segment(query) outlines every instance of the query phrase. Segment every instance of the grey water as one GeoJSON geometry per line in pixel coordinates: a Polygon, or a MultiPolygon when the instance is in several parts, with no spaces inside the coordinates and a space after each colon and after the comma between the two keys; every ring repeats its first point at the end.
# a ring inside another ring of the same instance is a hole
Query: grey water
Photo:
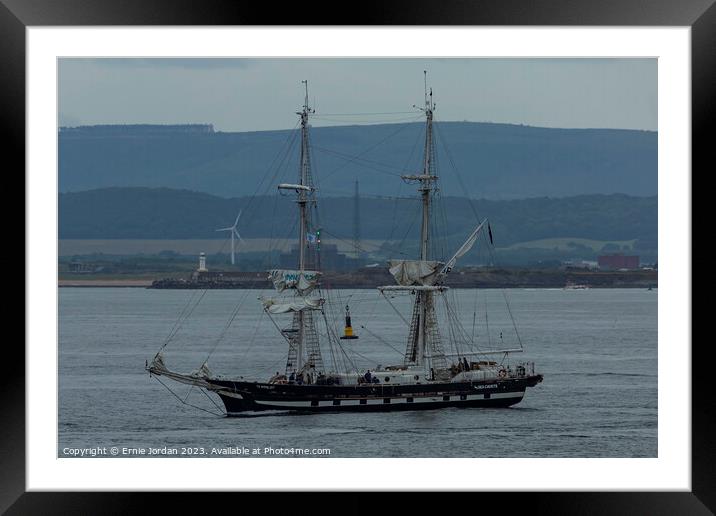
{"type": "MultiPolygon", "coordinates": [[[[287,345],[256,299],[267,291],[243,290],[157,290],[133,288],[61,288],[59,294],[59,376],[58,457],[107,455],[113,446],[120,456],[146,456],[150,453],[188,457],[218,457],[223,449],[233,456],[293,456],[299,448],[329,457],[657,457],[657,289],[565,289],[451,290],[447,295],[461,322],[462,334],[482,349],[524,347],[524,352],[509,355],[509,361],[532,360],[545,381],[528,391],[522,402],[508,409],[459,408],[383,413],[291,414],[278,412],[254,417],[229,418],[220,414],[221,403],[216,395],[148,375],[144,367],[164,344],[163,353],[167,367],[186,373],[198,368],[208,356],[208,367],[216,374],[265,380],[285,366],[287,345]]],[[[342,341],[342,349],[323,349],[326,363],[354,364],[359,369],[401,363],[407,337],[407,326],[397,313],[409,317],[409,294],[386,300],[373,290],[330,291],[331,310],[327,317],[335,331],[342,331],[343,307],[349,303],[357,340],[342,341]]],[[[445,349],[450,350],[451,334],[445,324],[441,329],[445,349]]],[[[444,316],[446,308],[438,302],[438,314],[444,316]]]]}

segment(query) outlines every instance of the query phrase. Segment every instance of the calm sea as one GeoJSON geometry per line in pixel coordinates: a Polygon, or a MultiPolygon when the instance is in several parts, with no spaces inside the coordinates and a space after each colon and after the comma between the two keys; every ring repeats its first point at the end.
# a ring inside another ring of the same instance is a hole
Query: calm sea
{"type": "MultiPolygon", "coordinates": [[[[61,288],[59,295],[59,456],[75,455],[80,449],[127,448],[130,457],[153,450],[214,456],[212,448],[242,455],[252,449],[328,449],[332,457],[657,457],[657,290],[626,289],[552,290],[548,289],[452,290],[448,295],[462,322],[462,330],[484,348],[524,346],[524,353],[511,355],[510,360],[534,360],[536,371],[544,373],[544,382],[528,390],[523,402],[509,409],[444,409],[412,412],[293,415],[280,413],[254,417],[228,418],[217,414],[218,397],[161,378],[166,387],[145,372],[144,366],[166,341],[165,362],[172,369],[190,373],[208,356],[213,373],[266,379],[285,365],[286,345],[256,299],[267,291],[226,290],[222,291],[153,290],[134,288],[61,288]]],[[[388,302],[373,290],[332,291],[336,309],[329,321],[340,331],[343,306],[350,304],[354,330],[361,338],[345,343],[344,350],[323,350],[326,362],[336,355],[360,368],[401,363],[408,330],[393,308],[408,318],[410,298],[398,295],[388,302]]],[[[447,341],[450,334],[445,326],[442,337],[447,341]]],[[[438,302],[439,314],[446,309],[438,302]]]]}

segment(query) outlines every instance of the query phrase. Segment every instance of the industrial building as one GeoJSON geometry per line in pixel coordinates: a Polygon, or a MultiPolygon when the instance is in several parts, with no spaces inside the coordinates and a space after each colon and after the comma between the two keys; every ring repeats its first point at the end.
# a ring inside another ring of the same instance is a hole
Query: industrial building
{"type": "MultiPolygon", "coordinates": [[[[333,244],[322,244],[320,251],[320,264],[317,263],[318,255],[313,249],[306,253],[306,268],[313,268],[328,271],[349,271],[357,269],[361,267],[365,264],[365,260],[361,258],[354,258],[338,252],[337,245],[333,244]]],[[[298,261],[298,245],[293,245],[289,253],[282,253],[279,257],[280,268],[289,269],[295,268],[298,261]]]]}
{"type": "Polygon", "coordinates": [[[639,256],[628,256],[617,254],[609,255],[598,256],[598,264],[600,269],[610,270],[629,269],[638,269],[640,264],[639,256]]]}

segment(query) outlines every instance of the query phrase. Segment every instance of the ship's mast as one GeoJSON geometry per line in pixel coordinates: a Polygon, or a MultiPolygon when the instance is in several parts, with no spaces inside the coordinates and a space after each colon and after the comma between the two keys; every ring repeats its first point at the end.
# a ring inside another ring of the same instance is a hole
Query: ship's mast
{"type": "MultiPolygon", "coordinates": [[[[304,79],[305,91],[303,110],[295,113],[300,116],[301,134],[301,145],[298,182],[294,184],[278,184],[279,190],[291,190],[296,192],[299,211],[298,248],[298,270],[285,271],[285,270],[272,271],[272,278],[275,274],[274,284],[281,292],[285,287],[281,286],[288,274],[297,298],[295,306],[287,305],[280,310],[293,312],[293,320],[291,328],[283,331],[284,336],[289,342],[289,351],[286,367],[287,374],[299,372],[305,367],[319,371],[323,370],[323,366],[318,337],[312,312],[314,308],[306,309],[306,303],[311,304],[306,297],[317,285],[319,272],[314,270],[318,260],[310,261],[307,255],[308,242],[321,242],[317,232],[315,236],[309,234],[310,221],[309,207],[315,207],[315,199],[312,175],[308,131],[308,116],[315,112],[308,104],[308,83],[304,79]],[[299,310],[294,307],[302,306],[299,310]]],[[[314,299],[313,302],[323,303],[323,299],[314,299]]]]}
{"type": "MultiPolygon", "coordinates": [[[[301,149],[300,164],[299,185],[304,186],[308,186],[308,168],[309,161],[308,138],[308,115],[311,110],[308,105],[308,95],[307,80],[304,80],[305,90],[305,99],[302,111],[299,113],[301,126],[301,140],[302,144],[301,149]]],[[[298,201],[300,213],[299,238],[299,269],[302,273],[305,269],[305,252],[307,233],[307,191],[301,188],[298,192],[298,201]]]]}
{"type": "MultiPolygon", "coordinates": [[[[426,117],[426,128],[423,170],[419,188],[422,198],[421,252],[420,257],[421,261],[429,261],[429,246],[430,196],[433,178],[432,169],[432,122],[433,118],[432,89],[428,97],[426,74],[424,71],[424,110],[426,117]]],[[[427,354],[427,332],[428,306],[432,301],[432,292],[426,291],[421,291],[416,294],[420,309],[417,357],[419,357],[419,363],[423,362],[426,369],[430,367],[430,358],[427,354]]]]}
{"type": "Polygon", "coordinates": [[[420,260],[429,260],[429,247],[430,193],[432,189],[432,183],[435,179],[433,172],[432,141],[432,133],[433,111],[434,107],[432,99],[432,88],[428,94],[426,78],[426,72],[424,72],[425,81],[424,94],[425,99],[424,110],[426,117],[426,129],[424,154],[423,173],[420,179],[420,186],[419,190],[422,195],[422,203],[423,207],[422,214],[421,239],[421,251],[420,260]]]}
{"type": "MultiPolygon", "coordinates": [[[[309,183],[309,159],[308,136],[308,116],[312,111],[308,104],[308,93],[307,80],[301,81],[305,86],[305,98],[302,111],[298,113],[300,117],[301,131],[301,149],[300,164],[299,185],[303,187],[312,187],[309,183]]],[[[307,234],[307,205],[308,201],[306,189],[302,188],[298,190],[298,202],[300,215],[299,232],[299,262],[298,267],[300,272],[303,273],[306,265],[306,255],[305,257],[307,234]]],[[[296,313],[297,321],[297,325],[299,333],[297,341],[297,362],[296,367],[299,372],[303,366],[304,343],[306,336],[306,325],[305,316],[303,310],[296,313]]]]}
{"type": "MultiPolygon", "coordinates": [[[[431,194],[437,177],[434,173],[433,152],[433,114],[435,107],[432,95],[432,90],[427,88],[427,73],[424,71],[424,107],[418,108],[425,113],[426,119],[425,145],[422,172],[418,175],[402,176],[405,180],[418,181],[422,204],[422,219],[420,241],[420,261],[430,261],[430,222],[431,194]]],[[[437,337],[437,321],[435,316],[433,292],[429,290],[417,290],[413,314],[412,342],[405,359],[418,365],[423,365],[427,371],[433,366],[429,342],[436,348],[439,343],[433,342],[437,337]]]]}

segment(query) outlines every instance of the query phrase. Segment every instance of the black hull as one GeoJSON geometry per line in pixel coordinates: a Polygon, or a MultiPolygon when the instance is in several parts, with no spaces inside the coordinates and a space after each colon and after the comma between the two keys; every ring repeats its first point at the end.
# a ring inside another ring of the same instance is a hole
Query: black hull
{"type": "Polygon", "coordinates": [[[407,385],[330,386],[274,384],[220,380],[209,380],[222,400],[229,416],[245,415],[249,412],[258,412],[271,410],[312,413],[321,412],[376,412],[437,409],[452,407],[479,407],[502,408],[517,404],[522,400],[526,389],[542,381],[541,374],[529,377],[466,383],[439,383],[407,385]]]}

